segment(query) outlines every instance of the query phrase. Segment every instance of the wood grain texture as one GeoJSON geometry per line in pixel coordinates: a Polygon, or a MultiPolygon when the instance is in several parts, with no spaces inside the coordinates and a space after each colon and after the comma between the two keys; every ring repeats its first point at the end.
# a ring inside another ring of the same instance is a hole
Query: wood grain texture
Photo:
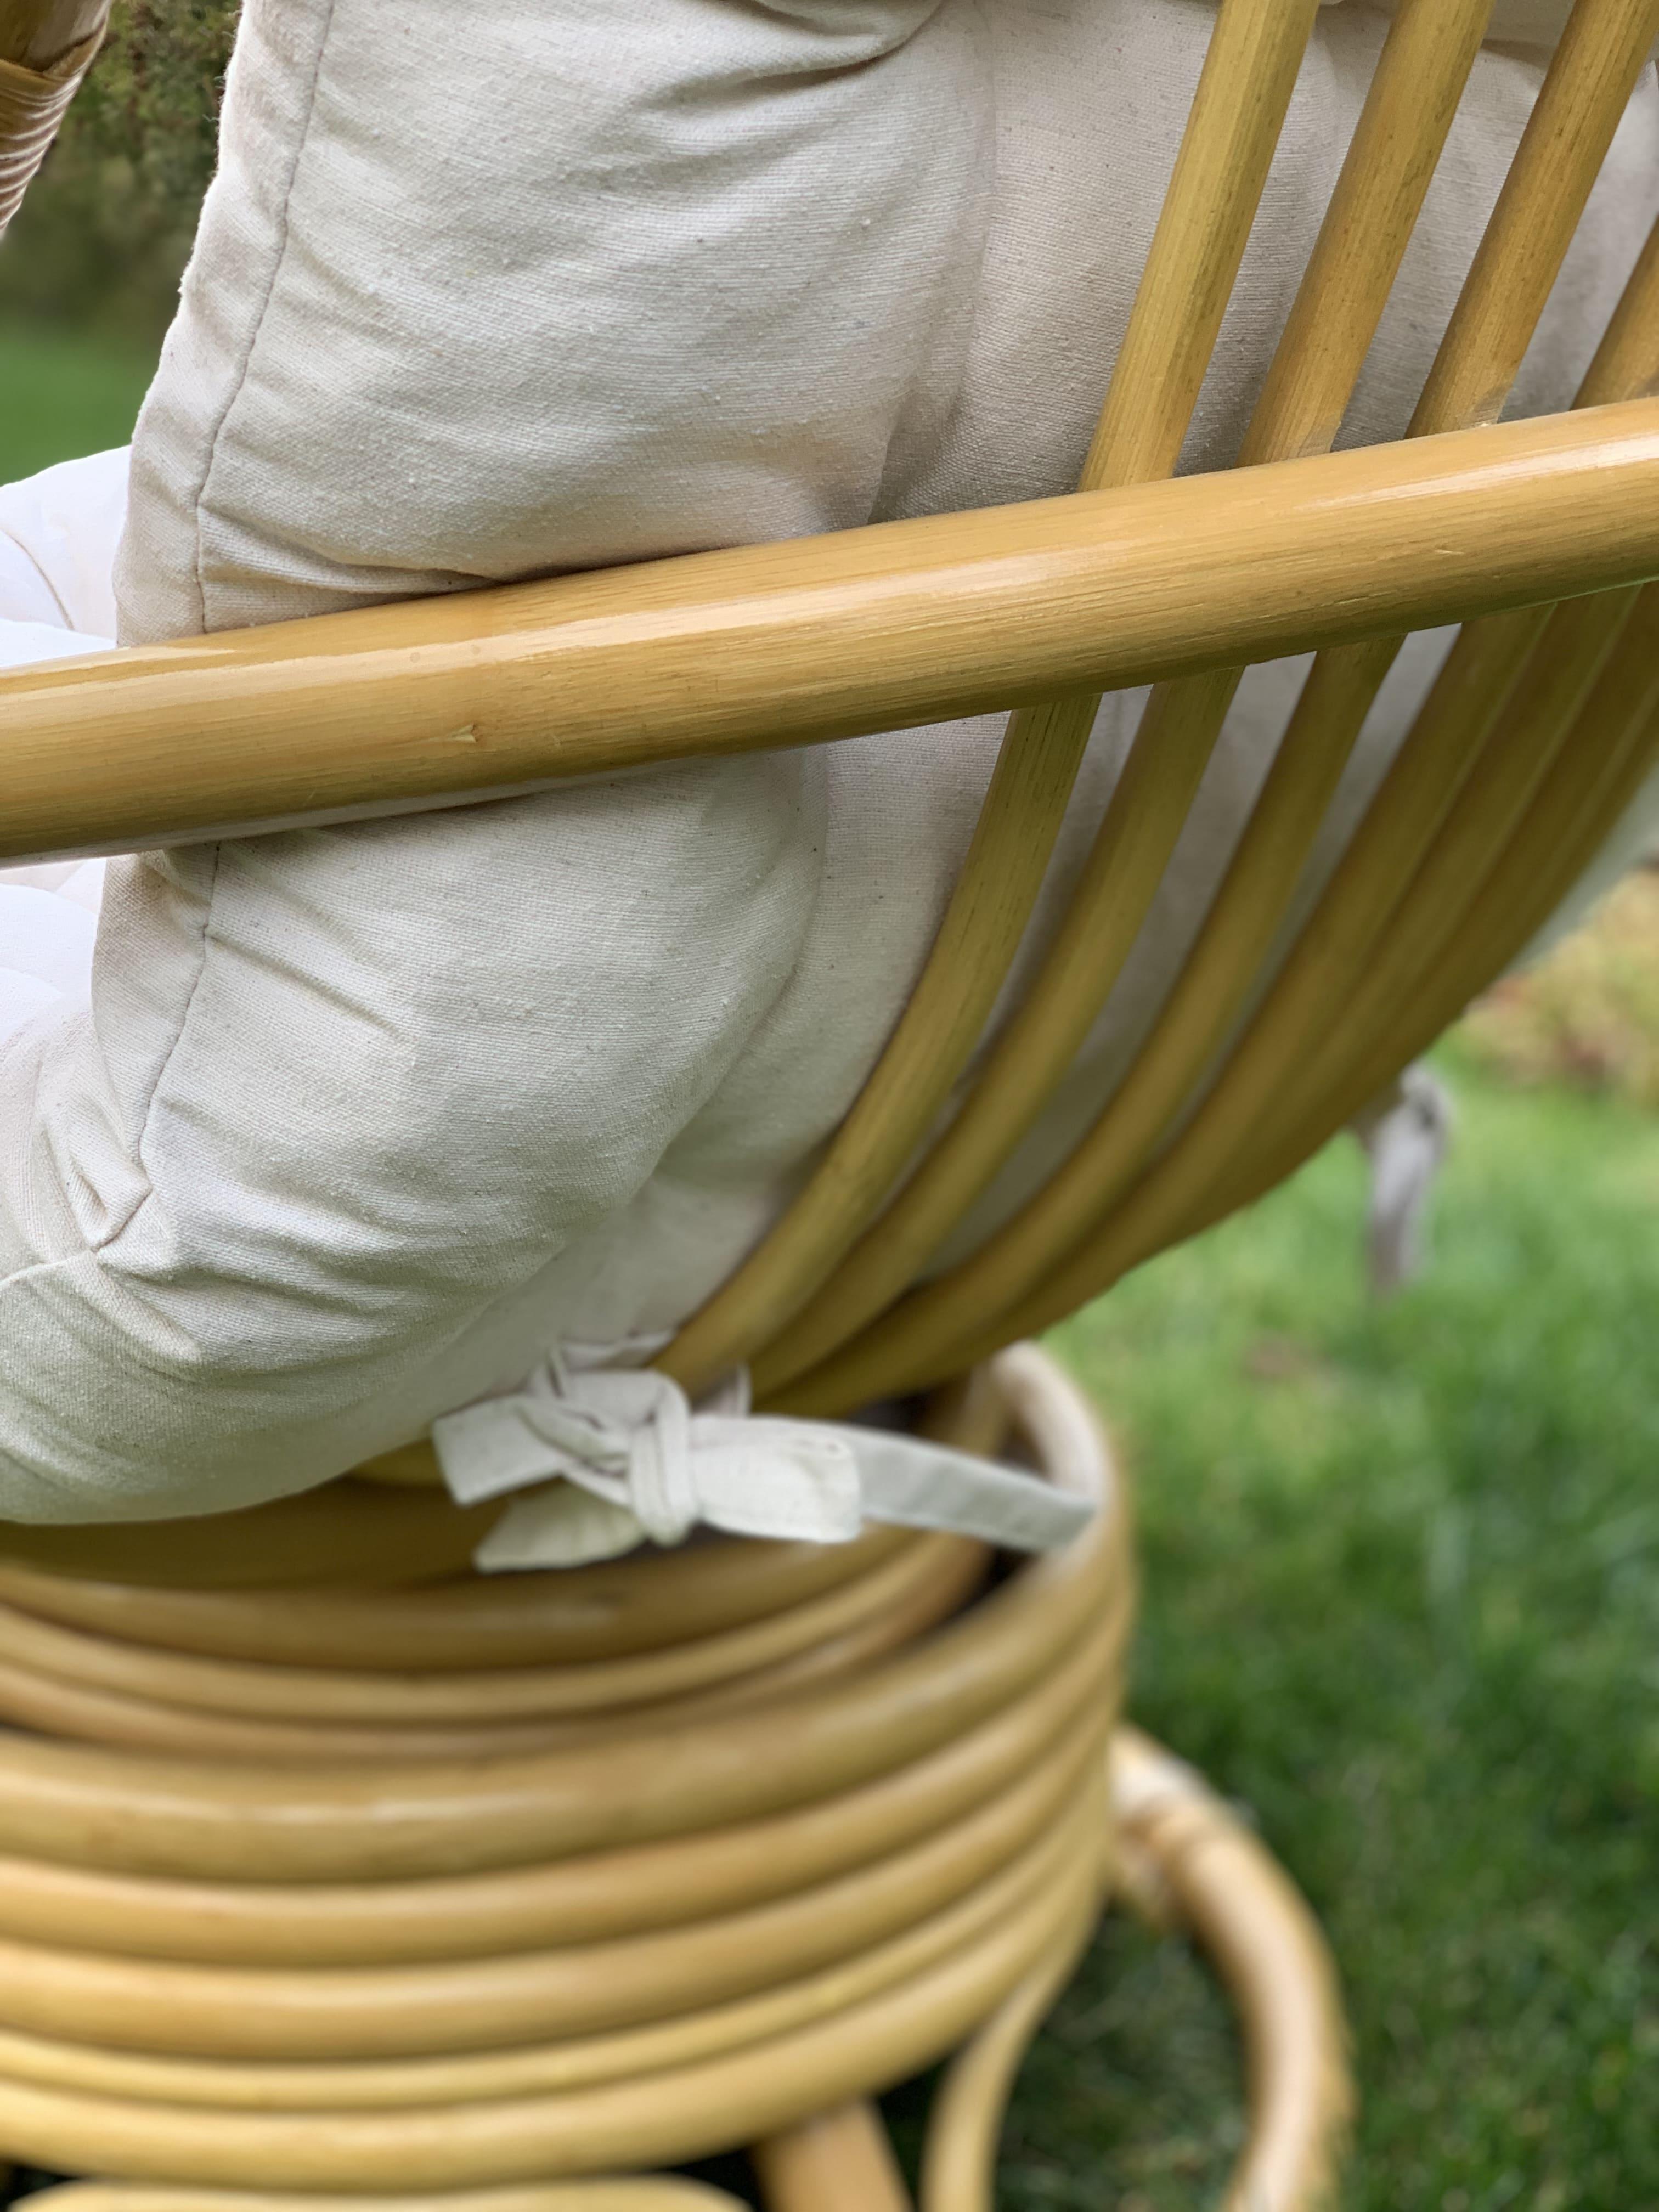
{"type": "MultiPolygon", "coordinates": [[[[855,1335],[918,1275],[1031,1128],[1103,1009],[1139,935],[1243,674],[1225,669],[1155,689],[1066,917],[1046,960],[951,1125],[835,1277],[754,1363],[757,1388],[772,1394],[855,1335]]],[[[1242,465],[1328,449],[1340,426],[1408,241],[1485,27],[1490,0],[1413,0],[1394,22],[1336,188],[1243,442],[1242,465]]],[[[1158,1133],[1242,1001],[1290,895],[1346,754],[1340,732],[1322,724],[1293,752],[1257,811],[1224,911],[1210,917],[1177,987],[1182,1005],[1167,1013],[1132,1076],[1133,1096],[1115,1102],[1115,1125],[1090,1140],[1133,1161],[1158,1133]]],[[[1075,1231],[1077,1195],[1056,1185],[1043,1198],[1052,1215],[1048,1245],[1063,1252],[1075,1231]]],[[[992,1251],[981,1264],[994,1297],[1004,1259],[992,1251]]],[[[1027,1218],[1027,1240],[1043,1232],[1027,1218]]]]}
{"type": "Polygon", "coordinates": [[[242,824],[445,804],[675,758],[753,750],[964,715],[1059,686],[1098,690],[1637,580],[1659,571],[1659,401],[1650,401],[1205,477],[933,519],[172,643],[0,676],[0,860],[134,848],[242,824]]]}
{"type": "MultiPolygon", "coordinates": [[[[789,1666],[758,1663],[764,1695],[754,1710],[694,1721],[705,1635],[678,1639],[654,1662],[690,1691],[641,1743],[625,1680],[598,1740],[536,1759],[417,1757],[368,1775],[348,1751],[285,1772],[7,1738],[0,1805],[33,1807],[21,1894],[1,1899],[0,2145],[12,2154],[182,2190],[400,2194],[538,2185],[776,2137],[779,2175],[799,2166],[788,2139],[813,2111],[885,2086],[968,2034],[1079,1915],[1096,1911],[1109,1822],[1103,1761],[1117,1698],[1130,1595],[1127,1521],[1103,1439],[1073,1388],[1033,1353],[1000,1361],[991,1380],[1036,1467],[1100,1508],[1066,1553],[1026,1564],[940,1633],[917,1621],[873,1665],[858,1656],[803,1692],[789,1666]],[[471,1868],[404,1861],[398,1844],[444,1805],[471,1868]],[[322,1826],[344,1812],[358,1841],[319,1882],[322,1826]],[[500,1799],[528,1781],[546,1802],[511,1840],[500,1799]],[[579,1835],[544,1796],[561,1774],[590,1809],[579,1835]],[[823,1755],[822,1715],[844,1709],[854,1764],[823,1755]],[[721,1772],[772,1798],[757,1820],[722,1799],[721,1772]]],[[[274,1664],[260,1677],[222,1654],[183,1669],[149,1656],[125,1678],[135,1700],[208,1696],[305,1721],[399,1705],[410,1688],[383,1665],[355,1683],[274,1664]]],[[[100,1659],[39,1637],[13,1655],[46,1680],[120,1679],[118,1644],[100,1659]]],[[[614,1571],[599,1567],[558,1577],[566,1606],[604,1611],[614,1571]]],[[[362,1630],[389,1621],[398,1649],[401,1599],[359,1595],[362,1630]]],[[[746,1590],[728,1577],[729,1632],[741,1634],[746,1590]]],[[[516,1613],[523,1596],[497,1583],[480,1601],[516,1613]]],[[[483,1686],[471,1674],[448,1686],[470,1707],[483,1686]]],[[[903,1549],[860,1578],[889,1583],[903,1549]]],[[[591,1670],[576,1665],[565,1690],[585,1699],[591,1670]]]]}
{"type": "MultiPolygon", "coordinates": [[[[1200,1099],[1165,1146],[1185,1096],[1176,1075],[1203,1076],[1203,1059],[1158,1071],[1159,1035],[1149,1040],[1152,1073],[1138,1066],[1092,1133],[1008,1226],[941,1279],[912,1292],[813,1371],[784,1382],[769,1401],[794,1412],[827,1411],[890,1388],[936,1380],[1055,1311],[1060,1284],[1079,1303],[1115,1279],[1125,1249],[1142,1257],[1218,1216],[1214,1189],[1255,1185],[1252,1153],[1278,1152],[1277,1133],[1304,1076],[1310,1042],[1340,1030],[1373,953],[1499,721],[1504,702],[1547,623],[1544,606],[1509,611],[1467,628],[1328,886],[1200,1099]]],[[[1552,64],[1411,422],[1413,437],[1492,422],[1518,369],[1568,243],[1659,24],[1656,0],[1583,0],[1552,64]]],[[[1658,318],[1650,249],[1643,258],[1578,397],[1579,406],[1649,389],[1658,318]]],[[[1332,711],[1331,751],[1350,747],[1402,640],[1380,640],[1317,661],[1304,697],[1332,711]]],[[[1164,1019],[1189,1019],[1200,989],[1215,1022],[1193,1042],[1218,1046],[1256,981],[1200,941],[1164,1019]]],[[[1264,793],[1238,858],[1249,866],[1264,816],[1295,803],[1282,775],[1264,793]]],[[[1320,758],[1317,732],[1295,731],[1295,751],[1320,758]]],[[[1503,775],[1518,786],[1524,774],[1498,739],[1503,775]]],[[[1431,896],[1425,924],[1435,934],[1431,896]]]]}
{"type": "Polygon", "coordinates": [[[1014,1318],[1044,1328],[1102,1291],[1179,1237],[1196,1235],[1273,1188],[1346,1125],[1397,1071],[1422,1052],[1544,925],[1611,833],[1637,791],[1659,763],[1659,656],[1632,624],[1631,652],[1615,654],[1481,894],[1465,935],[1437,945],[1433,969],[1406,1024],[1384,1038],[1367,1039],[1367,1052],[1349,1063],[1342,1088],[1316,1100],[1298,1097],[1287,1120],[1264,1143],[1236,1148],[1212,1129],[1210,1172],[1194,1185],[1188,1182],[1192,1157],[1176,1151],[1157,1162],[1097,1233],[1014,1308],[977,1333],[991,1343],[1014,1318]],[[1186,1209],[1170,1228],[1172,1184],[1186,1209]]]}
{"type": "MultiPolygon", "coordinates": [[[[1072,693],[1021,710],[1012,719],[963,867],[928,959],[882,1056],[804,1191],[756,1249],[681,1331],[658,1363],[695,1395],[755,1352],[821,1287],[871,1220],[933,1122],[980,1039],[1034,908],[1100,703],[1097,695],[1072,693]]],[[[1310,0],[1223,0],[1160,217],[1080,480],[1085,492],[1154,479],[1174,471],[1240,264],[1316,9],[1310,0]]],[[[1162,802],[1173,833],[1186,809],[1178,793],[1162,802]]]]}

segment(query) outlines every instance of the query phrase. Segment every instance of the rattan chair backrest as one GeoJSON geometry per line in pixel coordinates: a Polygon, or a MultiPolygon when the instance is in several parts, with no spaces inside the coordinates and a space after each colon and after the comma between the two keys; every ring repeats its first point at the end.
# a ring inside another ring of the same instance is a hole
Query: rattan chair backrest
{"type": "MultiPolygon", "coordinates": [[[[1097,1016],[1135,941],[1243,672],[1223,668],[1156,687],[1069,915],[1038,978],[946,1130],[900,1182],[975,1044],[1018,946],[1098,702],[1077,694],[1015,714],[964,872],[932,960],[881,1064],[796,1207],[672,1347],[666,1363],[693,1388],[739,1356],[752,1361],[763,1398],[817,1413],[941,1379],[1005,1341],[1053,1322],[1152,1255],[1271,1187],[1364,1105],[1523,946],[1608,830],[1655,756],[1659,598],[1636,585],[1468,623],[1316,908],[1284,945],[1282,933],[1316,830],[1401,639],[1387,635],[1326,651],[1314,663],[1270,776],[1210,914],[1129,1073],[1073,1158],[997,1237],[934,1281],[917,1279],[1030,1126],[1097,1016]]],[[[1085,489],[1171,471],[1204,376],[1316,11],[1300,0],[1225,0],[1084,481],[1085,489]]],[[[1486,24],[1486,0],[1407,0],[1397,19],[1239,458],[1243,465],[1325,451],[1334,443],[1486,24]]],[[[1419,436],[1497,420],[1659,21],[1654,9],[1585,0],[1571,18],[1409,427],[1419,436]]],[[[1654,239],[1577,396],[1586,408],[1651,392],[1659,370],[1659,236],[1654,239]]]]}
{"type": "Polygon", "coordinates": [[[1602,842],[1659,754],[1659,238],[1648,243],[1577,398],[1598,418],[1496,426],[1613,136],[1659,33],[1659,0],[1577,0],[1408,428],[1441,445],[1331,453],[1483,37],[1491,0],[1402,0],[1237,462],[1270,475],[1164,484],[1177,466],[1316,14],[1316,0],[1220,0],[1212,45],[1076,501],[875,529],[757,555],[737,552],[172,646],[0,681],[11,786],[0,854],[114,847],[256,819],[464,799],[590,769],[793,738],[804,743],[1021,697],[933,953],[877,1068],[799,1199],[663,1357],[691,1392],[747,1361],[763,1403],[820,1414],[933,1383],[1078,1307],[1140,1261],[1272,1188],[1365,1104],[1524,946],[1602,842]],[[1072,1157],[987,1245],[936,1276],[929,1266],[1053,1096],[1137,941],[1249,655],[1321,647],[1217,897],[1130,1070],[1072,1157]],[[949,1121],[941,1114],[974,1058],[1031,915],[1098,706],[1097,688],[1173,669],[1153,690],[1126,768],[1053,948],[949,1121]],[[1463,617],[1463,627],[1407,738],[1310,911],[1297,898],[1312,845],[1407,627],[1463,617]],[[556,665],[562,729],[550,739],[533,707],[556,665]],[[1101,590],[1115,591],[1111,641],[1099,641],[1101,590]]]}

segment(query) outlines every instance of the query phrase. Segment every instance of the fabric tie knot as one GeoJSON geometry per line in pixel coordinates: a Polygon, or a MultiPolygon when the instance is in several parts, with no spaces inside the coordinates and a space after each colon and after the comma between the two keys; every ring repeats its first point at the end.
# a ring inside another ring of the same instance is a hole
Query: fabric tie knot
{"type": "Polygon", "coordinates": [[[694,1411],[679,1385],[654,1370],[584,1369],[568,1350],[551,1357],[523,1391],[448,1415],[434,1425],[433,1438],[451,1495],[467,1505],[524,1490],[532,1492],[504,1516],[477,1555],[479,1566],[570,1565],[619,1555],[642,1542],[676,1546],[700,1522],[734,1534],[840,1543],[857,1536],[862,1526],[861,1486],[853,1454],[836,1431],[815,1425],[749,1417],[746,1376],[735,1376],[703,1407],[694,1411]]]}
{"type": "Polygon", "coordinates": [[[1092,1502],[931,1441],[877,1429],[750,1414],[746,1374],[736,1373],[706,1404],[693,1409],[678,1383],[655,1370],[603,1365],[616,1350],[568,1346],[550,1357],[521,1390],[455,1412],[434,1424],[432,1438],[452,1497],[467,1506],[511,1495],[515,1498],[474,1554],[484,1572],[568,1566],[620,1556],[647,1540],[665,1547],[681,1543],[699,1523],[738,1535],[838,1544],[859,1536],[866,1520],[965,1534],[1008,1548],[1041,1552],[1067,1543],[1091,1517],[1092,1502]]]}

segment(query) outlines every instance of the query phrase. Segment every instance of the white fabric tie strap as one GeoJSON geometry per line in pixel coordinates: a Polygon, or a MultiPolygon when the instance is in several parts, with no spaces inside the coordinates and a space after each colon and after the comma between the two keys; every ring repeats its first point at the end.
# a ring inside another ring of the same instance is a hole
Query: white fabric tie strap
{"type": "Polygon", "coordinates": [[[433,1441],[452,1497],[467,1506],[523,1492],[477,1549],[474,1563],[483,1572],[568,1566],[621,1556],[643,1542],[676,1546],[701,1523],[735,1534],[835,1544],[855,1539],[867,1521],[969,1534],[1006,1548],[1039,1552],[1062,1547],[1087,1523],[1093,1506],[1040,1480],[911,1436],[848,1425],[749,1414],[746,1377],[736,1377],[706,1407],[694,1410],[676,1382],[656,1371],[585,1368],[568,1352],[554,1355],[520,1391],[448,1414],[433,1426],[433,1441]]]}

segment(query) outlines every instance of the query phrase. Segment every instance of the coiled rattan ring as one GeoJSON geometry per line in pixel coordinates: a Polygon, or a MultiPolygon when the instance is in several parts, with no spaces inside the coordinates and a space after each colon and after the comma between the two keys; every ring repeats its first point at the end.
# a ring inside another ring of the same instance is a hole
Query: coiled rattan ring
{"type": "Polygon", "coordinates": [[[354,1591],[120,1589],[15,1565],[0,1571],[0,1710],[21,1728],[0,1742],[0,2147],[14,2159],[111,2179],[48,2191],[41,2212],[218,2212],[349,2202],[469,2212],[659,2212],[723,2201],[698,2185],[624,2173],[753,2144],[769,2202],[796,2212],[905,2201],[865,2098],[969,2041],[942,2097],[922,2196],[930,2212],[988,2207],[998,2115],[1019,2054],[1085,1942],[1114,1878],[1198,1923],[1245,1999],[1259,2107],[1239,2203],[1291,2208],[1313,2201],[1346,2094],[1324,1954],[1295,1895],[1185,1771],[1115,1729],[1132,1587],[1126,1513],[1089,1408],[1043,1355],[1022,1347],[994,1363],[970,1420],[1008,1429],[1047,1479],[1097,1495],[1102,1510],[1067,1552],[1006,1571],[969,1540],[878,1530],[835,1554],[723,1544],[571,1574],[354,1591]]]}

